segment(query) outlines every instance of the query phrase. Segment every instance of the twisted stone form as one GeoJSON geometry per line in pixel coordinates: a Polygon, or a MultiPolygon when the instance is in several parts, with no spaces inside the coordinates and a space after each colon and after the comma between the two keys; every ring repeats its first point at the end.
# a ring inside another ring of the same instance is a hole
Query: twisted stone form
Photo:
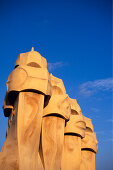
{"type": "Polygon", "coordinates": [[[5,118],[8,117],[8,121],[6,133],[6,138],[4,144],[0,153],[0,170],[95,170],[95,153],[97,153],[98,143],[96,138],[96,134],[94,131],[91,119],[84,117],[82,113],[81,109],[76,100],[77,99],[72,99],[66,94],[66,90],[63,81],[49,73],[47,69],[47,60],[43,57],[32,47],[30,52],[20,54],[16,61],[14,70],[10,74],[7,81],[7,90],[5,96],[3,108],[5,118]]]}

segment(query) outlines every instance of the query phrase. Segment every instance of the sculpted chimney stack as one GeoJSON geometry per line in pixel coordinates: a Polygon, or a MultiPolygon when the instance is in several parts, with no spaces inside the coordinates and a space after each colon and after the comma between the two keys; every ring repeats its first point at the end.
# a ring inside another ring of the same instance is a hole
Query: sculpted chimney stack
{"type": "Polygon", "coordinates": [[[16,61],[14,70],[10,74],[7,81],[7,90],[5,96],[3,108],[5,118],[8,117],[8,121],[6,133],[6,138],[4,144],[0,153],[0,170],[95,170],[95,153],[97,153],[98,144],[91,120],[83,116],[80,107],[75,99],[71,99],[66,92],[63,81],[49,73],[47,69],[47,60],[43,57],[32,47],[30,52],[23,53],[19,55],[16,61]]]}
{"type": "Polygon", "coordinates": [[[76,99],[70,99],[71,108],[71,112],[70,119],[67,123],[65,129],[64,145],[62,158],[61,169],[62,170],[71,170],[75,169],[79,170],[80,169],[81,157],[81,140],[84,136],[85,138],[85,129],[86,127],[83,115],[82,115],[80,107],[77,102],[76,99]]]}
{"type": "Polygon", "coordinates": [[[82,139],[81,151],[82,155],[81,160],[81,165],[80,170],[95,170],[95,153],[97,153],[98,146],[98,142],[96,138],[96,132],[95,134],[91,119],[84,117],[86,123],[85,138],[82,139]]]}

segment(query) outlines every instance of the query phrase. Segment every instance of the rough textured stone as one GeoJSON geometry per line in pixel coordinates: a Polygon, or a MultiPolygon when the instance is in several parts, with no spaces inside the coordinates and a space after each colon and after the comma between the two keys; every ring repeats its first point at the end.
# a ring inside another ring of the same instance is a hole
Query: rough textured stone
{"type": "Polygon", "coordinates": [[[67,123],[65,129],[64,145],[62,159],[61,166],[61,170],[80,170],[81,156],[81,137],[82,139],[85,135],[85,129],[86,127],[83,115],[82,115],[80,107],[75,99],[70,99],[71,109],[71,114],[70,119],[67,123]]]}
{"type": "Polygon", "coordinates": [[[4,144],[0,153],[0,170],[95,170],[95,152],[97,154],[98,144],[91,120],[91,119],[84,117],[80,107],[76,100],[77,99],[72,99],[66,94],[66,90],[63,81],[49,73],[47,69],[47,60],[43,57],[32,47],[30,52],[20,54],[17,59],[15,64],[15,68],[10,74],[8,78],[7,85],[7,90],[5,96],[3,108],[5,117],[8,117],[8,121],[6,133],[6,138],[4,144]]]}
{"type": "Polygon", "coordinates": [[[51,74],[52,79],[52,83],[51,81],[52,87],[52,95],[47,106],[44,109],[42,127],[42,152],[41,150],[43,157],[42,155],[45,170],[60,170],[61,166],[61,162],[62,154],[64,139],[64,132],[65,120],[69,120],[71,110],[69,100],[69,98],[67,94],[64,93],[66,92],[62,81],[63,80],[53,77],[51,74]]]}
{"type": "Polygon", "coordinates": [[[85,134],[85,138],[82,139],[81,152],[81,165],[80,170],[95,170],[95,153],[97,153],[98,146],[98,142],[96,138],[96,132],[95,134],[91,119],[85,117],[86,127],[85,134]]]}

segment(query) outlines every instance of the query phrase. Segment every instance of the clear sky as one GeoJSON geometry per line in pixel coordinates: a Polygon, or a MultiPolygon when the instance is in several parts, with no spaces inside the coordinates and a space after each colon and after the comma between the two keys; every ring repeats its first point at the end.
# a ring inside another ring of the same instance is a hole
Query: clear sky
{"type": "Polygon", "coordinates": [[[30,51],[32,46],[34,47],[36,51],[40,52],[42,56],[46,58],[48,62],[48,69],[53,75],[63,79],[67,92],[71,98],[76,98],[81,108],[84,115],[92,119],[95,131],[97,132],[97,137],[99,144],[98,154],[96,156],[96,164],[97,170],[112,170],[112,154],[113,132],[112,126],[113,122],[112,111],[112,91],[113,87],[112,68],[112,9],[111,0],[64,0],[66,1],[60,0],[49,1],[43,0],[31,1],[27,0],[27,1],[16,0],[12,1],[1,0],[0,3],[0,150],[4,142],[7,122],[7,118],[4,118],[2,108],[6,87],[6,83],[9,73],[13,70],[16,59],[19,53],[30,51]]]}

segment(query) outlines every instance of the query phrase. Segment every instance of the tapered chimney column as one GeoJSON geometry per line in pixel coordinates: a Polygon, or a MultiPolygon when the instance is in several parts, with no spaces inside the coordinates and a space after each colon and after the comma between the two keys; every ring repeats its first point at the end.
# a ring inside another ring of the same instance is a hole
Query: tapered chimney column
{"type": "Polygon", "coordinates": [[[64,143],[62,159],[61,166],[61,170],[80,170],[81,156],[81,137],[82,139],[85,135],[85,124],[83,116],[81,112],[81,110],[75,99],[70,99],[71,105],[71,114],[70,119],[67,123],[65,128],[65,132],[64,143]]]}
{"type": "Polygon", "coordinates": [[[63,147],[64,137],[64,133],[65,121],[68,120],[69,120],[70,114],[70,109],[69,98],[67,94],[65,94],[65,89],[62,80],[59,79],[54,77],[51,74],[52,88],[52,95],[47,106],[44,109],[42,125],[42,152],[43,156],[42,156],[45,170],[60,170],[61,164],[62,153],[63,147]]]}
{"type": "Polygon", "coordinates": [[[94,131],[91,119],[85,117],[86,127],[85,134],[85,138],[82,139],[81,152],[81,165],[80,170],[95,170],[95,153],[97,153],[98,146],[98,142],[96,138],[96,133],[94,131]]]}
{"type": "MultiPolygon", "coordinates": [[[[39,146],[41,129],[42,117],[43,113],[44,101],[45,96],[50,96],[51,94],[51,86],[49,72],[48,74],[46,59],[45,59],[37,52],[32,49],[32,51],[25,53],[19,55],[16,62],[15,67],[15,68],[11,73],[8,78],[7,85],[7,95],[9,100],[15,111],[15,114],[11,113],[9,116],[9,123],[11,119],[12,122],[10,127],[8,127],[6,141],[7,145],[5,145],[3,149],[5,153],[5,147],[9,144],[7,139],[8,139],[10,134],[9,132],[11,131],[12,135],[15,131],[15,137],[11,136],[10,142],[12,139],[12,141],[16,140],[17,151],[18,157],[18,165],[16,161],[15,163],[16,165],[19,170],[25,170],[25,169],[29,170],[33,169],[34,170],[38,170],[42,163],[39,157],[39,146]],[[12,121],[12,117],[13,117],[14,121],[12,121]],[[15,127],[12,125],[15,124],[15,127]],[[13,126],[14,128],[11,127],[13,126]]],[[[11,143],[9,151],[10,149],[14,147],[12,143],[11,143]]],[[[8,107],[6,106],[6,101],[4,104],[4,108],[8,107]]],[[[3,170],[5,169],[5,164],[4,162],[4,166],[3,170]]],[[[6,154],[6,160],[8,160],[7,156],[6,154]]],[[[5,114],[7,115],[7,110],[5,114]]],[[[12,166],[9,164],[8,162],[9,166],[12,166]]]]}

